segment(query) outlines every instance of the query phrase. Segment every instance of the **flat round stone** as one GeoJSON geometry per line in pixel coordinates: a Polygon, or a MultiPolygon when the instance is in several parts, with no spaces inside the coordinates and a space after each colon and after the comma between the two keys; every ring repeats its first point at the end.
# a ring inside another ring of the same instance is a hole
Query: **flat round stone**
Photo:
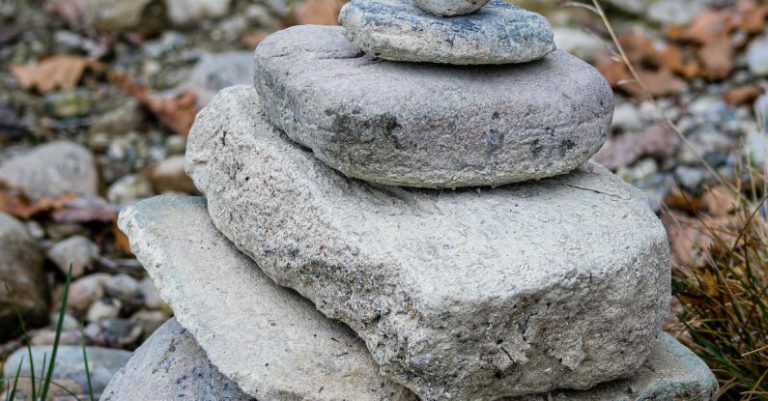
{"type": "Polygon", "coordinates": [[[415,5],[421,9],[429,13],[440,16],[454,16],[470,14],[480,9],[487,4],[488,4],[489,0],[413,0],[415,5]]]}
{"type": "Polygon", "coordinates": [[[461,67],[430,64],[400,63],[378,60],[361,52],[343,36],[343,29],[338,27],[298,26],[273,34],[262,42],[255,54],[255,86],[263,101],[263,109],[267,120],[285,132],[289,138],[313,150],[318,158],[348,176],[386,185],[434,188],[452,188],[472,186],[496,186],[564,174],[583,164],[601,148],[609,131],[613,107],[613,94],[606,80],[590,65],[562,51],[556,51],[539,61],[521,65],[461,67]]]}
{"type": "MultiPolygon", "coordinates": [[[[471,14],[447,18],[429,13],[442,9],[435,6],[446,0],[420,0],[421,7],[426,6],[430,12],[424,11],[408,0],[352,0],[342,8],[339,18],[348,38],[365,52],[380,58],[396,61],[421,62],[468,65],[522,63],[540,59],[555,49],[554,35],[551,26],[545,17],[499,0],[492,0],[480,10],[471,14]]],[[[454,2],[465,2],[462,0],[450,0],[454,2]]]]}

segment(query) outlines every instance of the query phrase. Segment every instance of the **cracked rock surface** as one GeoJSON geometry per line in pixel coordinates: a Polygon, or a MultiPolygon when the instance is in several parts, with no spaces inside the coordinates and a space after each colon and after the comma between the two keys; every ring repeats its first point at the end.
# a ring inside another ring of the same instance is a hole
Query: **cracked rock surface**
{"type": "Polygon", "coordinates": [[[344,6],[339,16],[339,22],[344,27],[346,36],[356,45],[370,55],[393,61],[471,65],[523,63],[539,59],[555,49],[554,35],[551,26],[545,17],[512,5],[501,0],[491,0],[486,6],[484,2],[433,0],[353,0],[344,6]],[[447,15],[466,14],[447,18],[435,14],[447,15]]]}
{"type": "Polygon", "coordinates": [[[559,178],[486,190],[438,191],[381,187],[346,178],[291,141],[264,120],[261,102],[252,87],[242,86],[224,90],[199,116],[188,141],[187,172],[207,198],[209,213],[216,227],[279,284],[290,287],[311,300],[324,315],[343,321],[361,336],[381,370],[425,400],[491,399],[543,392],[559,388],[582,389],[633,374],[647,357],[668,309],[670,289],[669,253],[665,231],[640,192],[600,167],[590,164],[559,178]]]}
{"type": "Polygon", "coordinates": [[[291,291],[277,285],[261,272],[256,264],[240,252],[214,228],[202,198],[162,196],[141,202],[120,213],[119,226],[130,238],[131,248],[149,273],[165,301],[171,306],[179,323],[191,333],[219,371],[237,383],[244,392],[260,400],[290,401],[303,400],[326,401],[414,401],[411,394],[381,374],[360,340],[346,326],[326,318],[316,311],[309,302],[291,291]]]}
{"type": "Polygon", "coordinates": [[[522,65],[461,67],[389,62],[367,56],[345,38],[341,27],[298,26],[275,33],[264,40],[256,50],[256,88],[263,100],[263,110],[268,121],[282,130],[293,140],[313,150],[318,158],[348,176],[376,183],[408,187],[449,188],[472,186],[493,186],[554,176],[576,169],[600,149],[609,131],[613,107],[613,95],[606,81],[592,66],[562,51],[555,51],[542,60],[522,65]]]}

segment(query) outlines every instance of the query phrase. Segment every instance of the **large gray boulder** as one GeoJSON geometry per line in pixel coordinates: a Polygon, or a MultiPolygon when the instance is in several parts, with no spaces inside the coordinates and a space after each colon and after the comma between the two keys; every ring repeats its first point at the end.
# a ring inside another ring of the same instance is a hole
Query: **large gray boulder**
{"type": "Polygon", "coordinates": [[[295,293],[277,285],[261,272],[255,263],[237,250],[213,225],[201,198],[163,196],[140,202],[122,212],[119,221],[120,228],[129,236],[132,249],[152,277],[162,296],[174,311],[179,323],[193,335],[221,373],[235,381],[245,393],[262,400],[290,401],[299,400],[334,401],[414,401],[408,392],[381,374],[360,340],[345,326],[324,317],[307,301],[295,293]]]}
{"type": "Polygon", "coordinates": [[[395,61],[439,63],[458,65],[476,65],[522,63],[540,59],[555,49],[554,35],[551,26],[545,17],[512,5],[501,0],[492,0],[482,9],[472,14],[446,18],[433,14],[438,13],[447,14],[459,12],[467,13],[478,9],[477,5],[461,1],[469,7],[458,9],[446,6],[446,0],[352,0],[343,7],[339,16],[339,22],[344,27],[347,38],[368,54],[385,59],[395,61]]]}
{"type": "Polygon", "coordinates": [[[47,280],[43,269],[44,257],[24,224],[11,216],[0,212],[0,343],[22,334],[22,324],[20,316],[27,328],[48,325],[49,317],[49,298],[47,280]]]}
{"type": "Polygon", "coordinates": [[[524,65],[491,67],[457,67],[380,61],[364,55],[342,35],[343,29],[338,27],[298,26],[274,34],[263,41],[256,51],[256,89],[264,100],[263,107],[267,120],[282,130],[293,140],[312,149],[321,160],[348,176],[382,184],[434,188],[450,188],[470,186],[493,186],[563,174],[586,162],[604,143],[612,117],[613,95],[606,81],[594,68],[564,52],[556,51],[541,61],[524,65]]]}
{"type": "Polygon", "coordinates": [[[165,323],[136,351],[128,362],[114,377],[102,394],[101,401],[175,400],[228,401],[256,401],[256,399],[242,392],[236,383],[224,376],[210,362],[206,355],[188,331],[179,325],[174,318],[165,323]]]}
{"type": "MultiPolygon", "coordinates": [[[[101,401],[169,400],[178,399],[247,401],[256,400],[242,393],[235,383],[219,373],[190,334],[172,319],[162,327],[137,351],[123,370],[117,374],[105,391],[101,401]]],[[[637,373],[628,379],[606,383],[586,391],[556,391],[549,394],[526,396],[504,400],[512,401],[710,401],[715,399],[718,386],[714,377],[705,364],[689,350],[667,334],[662,334],[656,342],[649,358],[637,373]]]]}
{"type": "Polygon", "coordinates": [[[600,167],[591,164],[560,178],[487,190],[436,191],[378,187],[344,177],[289,140],[264,120],[261,102],[251,87],[237,87],[223,91],[198,117],[188,142],[187,171],[208,200],[209,212],[216,227],[254,260],[271,278],[309,298],[324,315],[347,323],[363,338],[382,371],[416,392],[424,400],[488,399],[547,391],[558,388],[582,389],[634,373],[647,356],[668,308],[670,289],[669,254],[665,230],[648,206],[642,193],[600,167]]]}

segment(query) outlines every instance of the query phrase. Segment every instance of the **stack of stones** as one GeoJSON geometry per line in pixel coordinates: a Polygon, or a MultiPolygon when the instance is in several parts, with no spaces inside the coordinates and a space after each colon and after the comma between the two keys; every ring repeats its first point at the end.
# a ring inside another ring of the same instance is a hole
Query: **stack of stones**
{"type": "Polygon", "coordinates": [[[711,400],[718,388],[710,371],[695,355],[661,330],[670,302],[670,265],[666,232],[640,192],[588,160],[605,141],[612,115],[612,91],[593,67],[555,48],[550,24],[541,16],[497,0],[352,0],[341,10],[341,27],[297,26],[271,35],[255,51],[255,85],[226,88],[198,117],[188,142],[187,171],[206,198],[160,197],[142,202],[121,213],[120,225],[176,317],[143,346],[106,390],[103,400],[143,399],[360,401],[591,400],[711,400]]]}

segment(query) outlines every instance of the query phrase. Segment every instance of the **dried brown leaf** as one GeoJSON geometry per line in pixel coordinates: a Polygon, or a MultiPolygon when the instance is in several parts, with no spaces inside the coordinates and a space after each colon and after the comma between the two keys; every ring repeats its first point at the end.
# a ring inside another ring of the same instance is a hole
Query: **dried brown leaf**
{"type": "Polygon", "coordinates": [[[338,16],[340,11],[344,4],[344,0],[306,0],[298,12],[296,17],[298,24],[329,25],[338,25],[338,16]]]}
{"type": "Polygon", "coordinates": [[[11,67],[11,72],[17,80],[21,88],[26,90],[35,89],[41,93],[47,93],[59,89],[71,89],[75,87],[81,78],[87,67],[90,62],[85,58],[80,56],[62,55],[57,55],[48,58],[37,64],[22,66],[15,66],[11,67]]]}

